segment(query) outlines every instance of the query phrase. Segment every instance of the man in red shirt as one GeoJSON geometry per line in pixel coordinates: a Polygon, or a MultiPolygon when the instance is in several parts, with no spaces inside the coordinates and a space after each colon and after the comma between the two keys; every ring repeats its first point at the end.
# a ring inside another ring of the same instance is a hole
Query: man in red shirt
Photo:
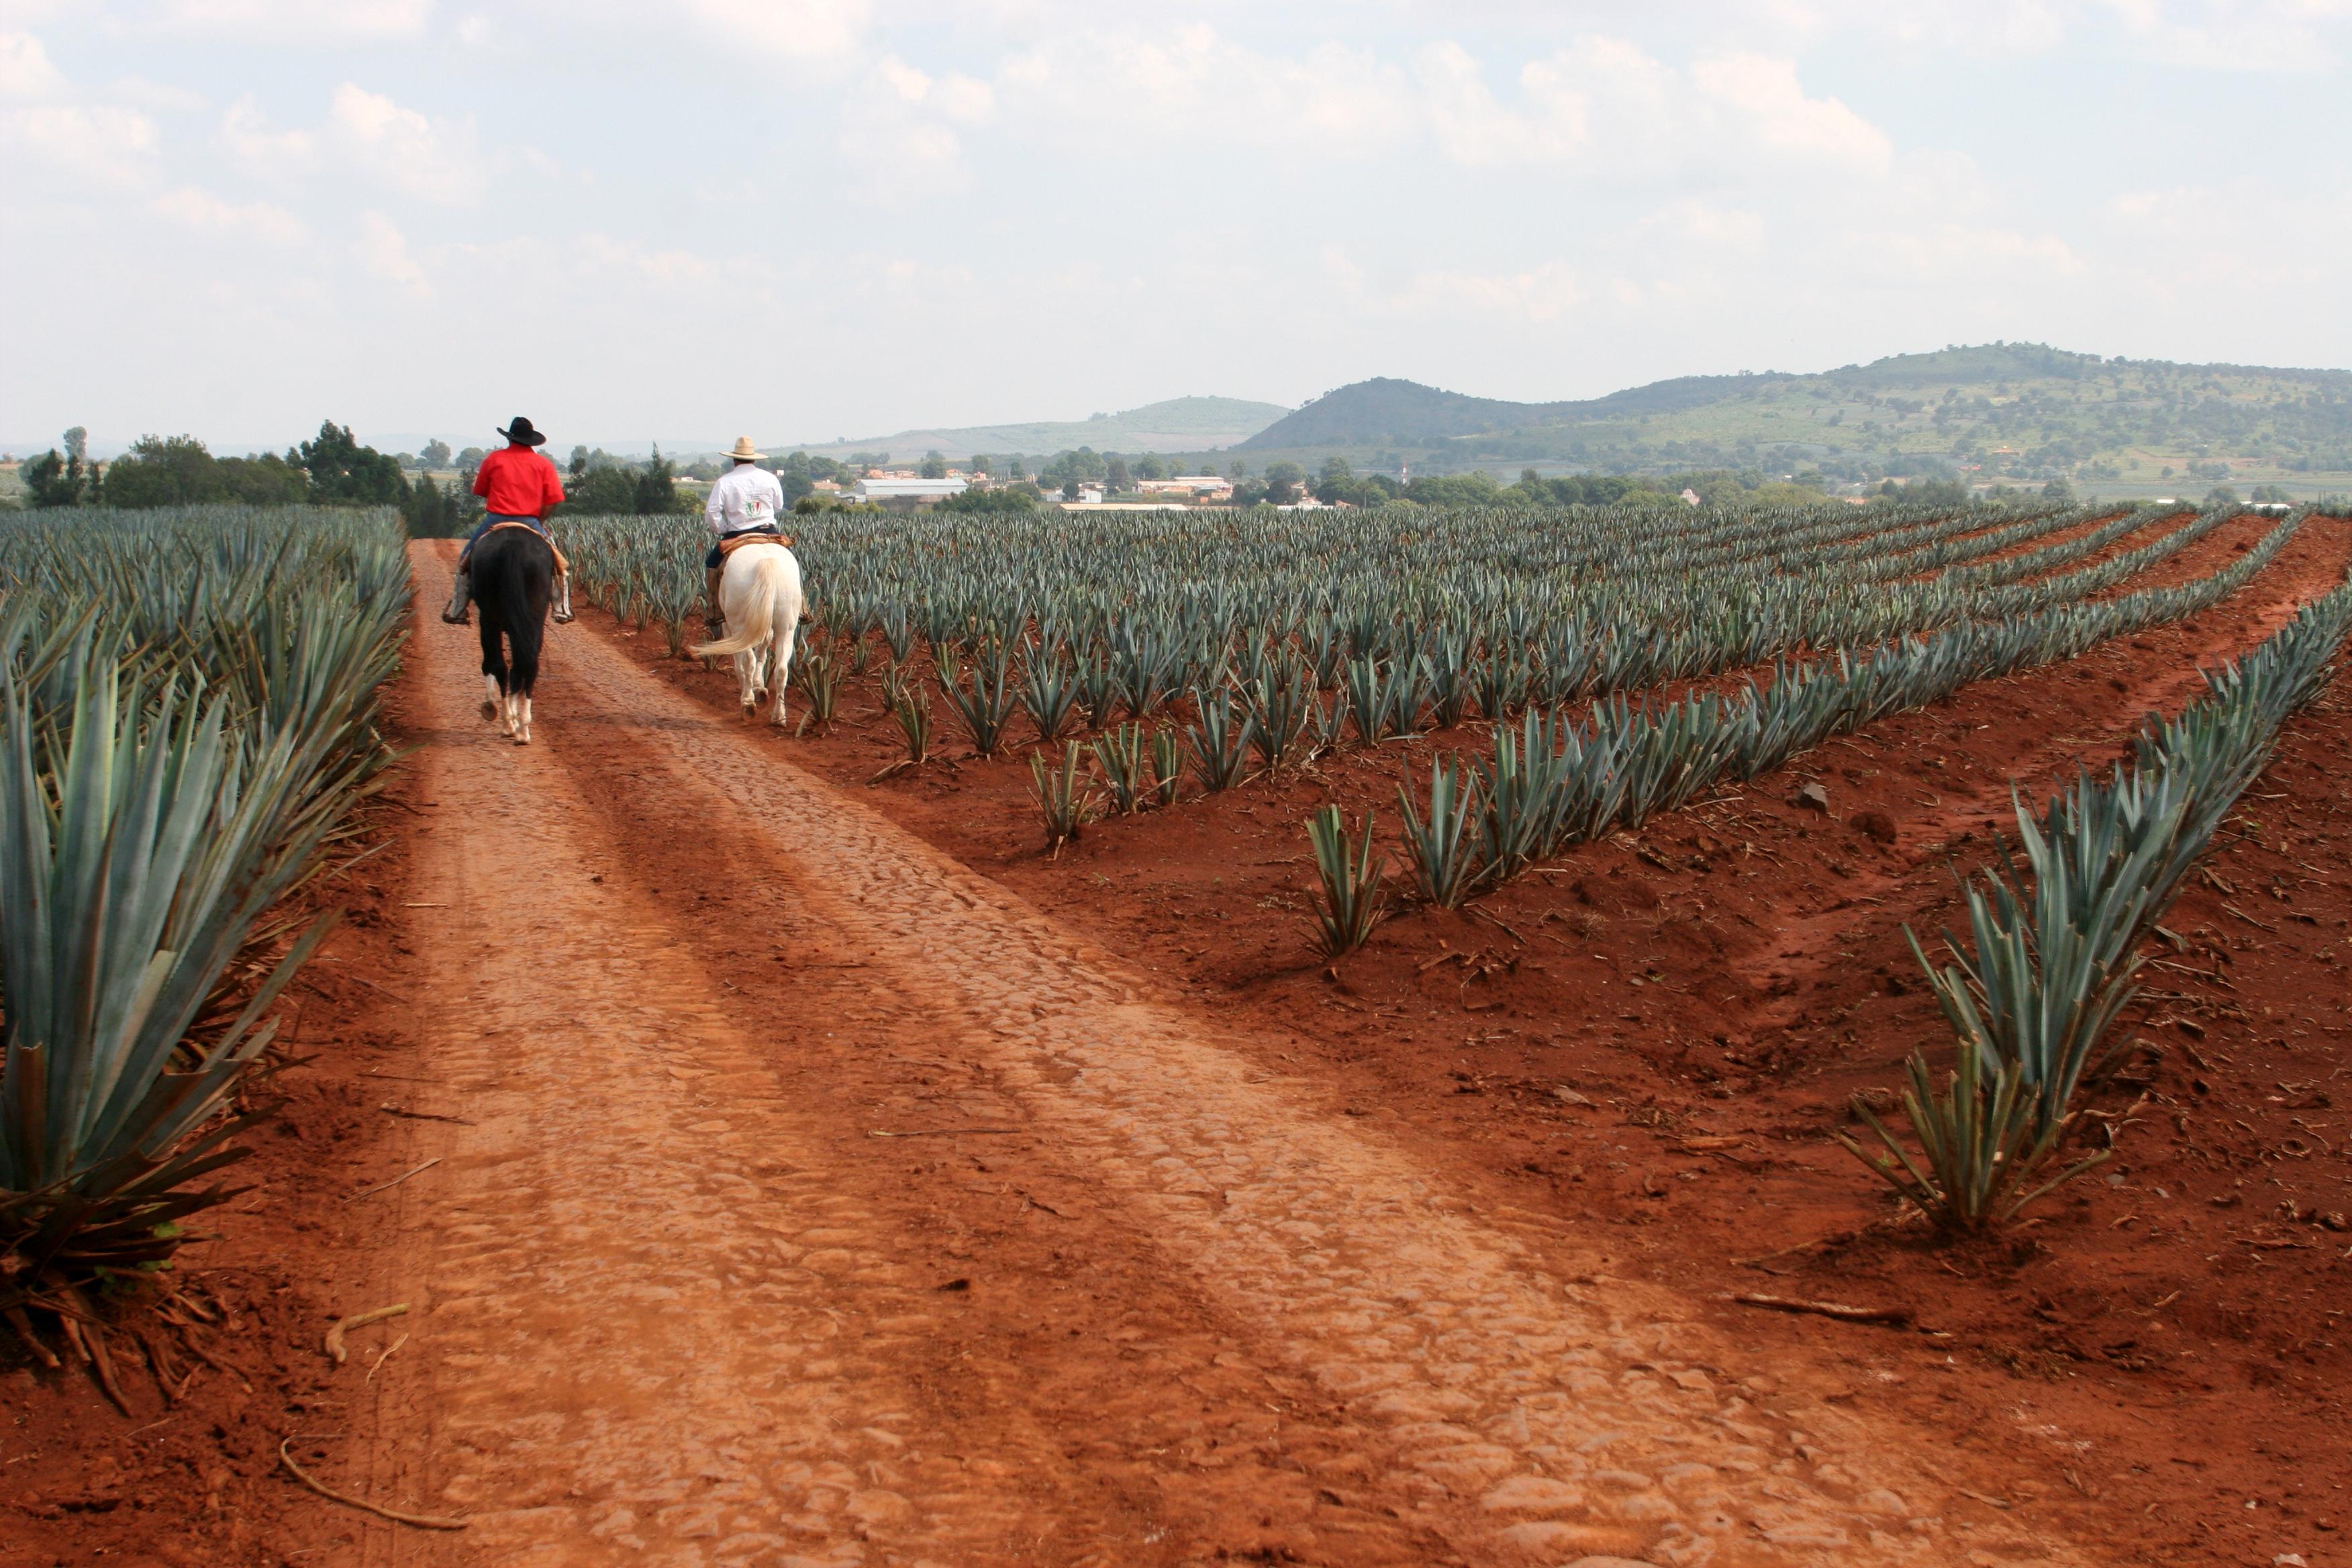
{"type": "MultiPolygon", "coordinates": [[[[499,433],[508,438],[508,447],[487,455],[478,470],[471,490],[485,500],[486,517],[467,541],[457,565],[453,600],[441,617],[450,625],[465,624],[470,594],[470,556],[474,543],[499,522],[520,522],[531,526],[552,542],[545,520],[546,510],[566,500],[557,468],[538,448],[548,439],[526,417],[519,416],[499,433]]],[[[566,593],[554,617],[560,622],[571,620],[566,593]]]]}

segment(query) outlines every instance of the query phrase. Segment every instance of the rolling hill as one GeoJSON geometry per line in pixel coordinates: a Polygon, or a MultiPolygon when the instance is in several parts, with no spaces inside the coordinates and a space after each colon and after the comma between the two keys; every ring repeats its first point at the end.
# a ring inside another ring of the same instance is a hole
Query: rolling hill
{"type": "Polygon", "coordinates": [[[1951,474],[1984,482],[2036,482],[2060,477],[2114,494],[2200,489],[2213,483],[2278,483],[2299,494],[2352,489],[2352,372],[2102,358],[2032,344],[1998,343],[1896,356],[1820,373],[1680,377],[1579,402],[1522,403],[1480,398],[1384,377],[1340,388],[1274,422],[1239,445],[1261,464],[1286,458],[1312,465],[1336,455],[1376,469],[1409,463],[1418,471],[1567,469],[1633,473],[1711,468],[1757,468],[1867,483],[1887,475],[1951,474]]]}
{"type": "Polygon", "coordinates": [[[931,449],[955,459],[977,453],[1045,455],[1085,446],[1102,451],[1201,451],[1234,446],[1287,414],[1280,405],[1230,397],[1192,395],[1171,399],[1119,413],[1096,416],[1084,421],[1044,421],[964,427],[918,428],[855,440],[780,444],[777,450],[799,450],[839,458],[856,451],[887,451],[896,459],[916,458],[931,449]]]}

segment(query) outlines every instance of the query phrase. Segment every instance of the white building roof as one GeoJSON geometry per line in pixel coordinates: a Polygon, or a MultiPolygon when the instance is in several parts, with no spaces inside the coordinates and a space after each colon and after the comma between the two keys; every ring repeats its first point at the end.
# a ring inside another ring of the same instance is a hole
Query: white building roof
{"type": "Polygon", "coordinates": [[[869,479],[858,481],[855,493],[868,499],[944,497],[960,494],[969,487],[962,478],[936,479],[869,479]]]}

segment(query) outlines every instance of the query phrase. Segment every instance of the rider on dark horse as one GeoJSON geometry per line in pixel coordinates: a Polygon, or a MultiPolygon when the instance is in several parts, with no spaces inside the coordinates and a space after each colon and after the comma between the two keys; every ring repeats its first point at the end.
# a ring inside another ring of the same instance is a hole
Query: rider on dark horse
{"type": "MultiPolygon", "coordinates": [[[[441,616],[447,624],[465,624],[471,590],[470,566],[474,549],[484,534],[501,524],[525,524],[553,543],[544,517],[548,510],[566,500],[559,473],[552,462],[537,449],[548,439],[526,417],[519,416],[499,433],[508,438],[509,446],[488,455],[478,468],[471,490],[485,500],[487,516],[468,539],[457,564],[453,599],[441,616]]],[[[567,604],[554,616],[560,623],[572,619],[567,604]]]]}

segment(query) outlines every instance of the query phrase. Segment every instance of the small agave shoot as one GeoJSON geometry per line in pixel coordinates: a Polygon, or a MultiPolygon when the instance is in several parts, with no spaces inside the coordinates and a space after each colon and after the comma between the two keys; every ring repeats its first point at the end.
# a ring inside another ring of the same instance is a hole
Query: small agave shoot
{"type": "Polygon", "coordinates": [[[1060,765],[1049,765],[1041,753],[1030,758],[1034,793],[1043,816],[1049,855],[1056,859],[1061,847],[1077,837],[1085,824],[1092,819],[1094,800],[1091,789],[1081,770],[1082,745],[1076,740],[1066,742],[1060,765]]]}
{"type": "Polygon", "coordinates": [[[1387,868],[1385,857],[1375,858],[1371,817],[1368,813],[1352,837],[1337,805],[1325,805],[1309,820],[1308,832],[1318,872],[1320,902],[1317,914],[1318,947],[1328,957],[1336,958],[1360,948],[1387,912],[1383,883],[1387,868]]]}
{"type": "Polygon", "coordinates": [[[885,668],[881,684],[883,700],[898,726],[908,754],[885,767],[867,782],[876,783],[906,770],[924,766],[931,758],[932,720],[929,696],[919,677],[909,679],[898,666],[885,668]]]}
{"type": "Polygon", "coordinates": [[[816,636],[807,638],[792,670],[792,682],[801,688],[807,700],[807,708],[794,731],[797,736],[814,722],[821,734],[830,729],[836,712],[845,673],[842,656],[829,637],[816,636]]]}
{"type": "Polygon", "coordinates": [[[1093,751],[1100,775],[1115,809],[1121,815],[1134,815],[1145,809],[1157,793],[1156,782],[1148,775],[1147,742],[1143,725],[1130,721],[1103,734],[1093,742],[1093,751]]]}

